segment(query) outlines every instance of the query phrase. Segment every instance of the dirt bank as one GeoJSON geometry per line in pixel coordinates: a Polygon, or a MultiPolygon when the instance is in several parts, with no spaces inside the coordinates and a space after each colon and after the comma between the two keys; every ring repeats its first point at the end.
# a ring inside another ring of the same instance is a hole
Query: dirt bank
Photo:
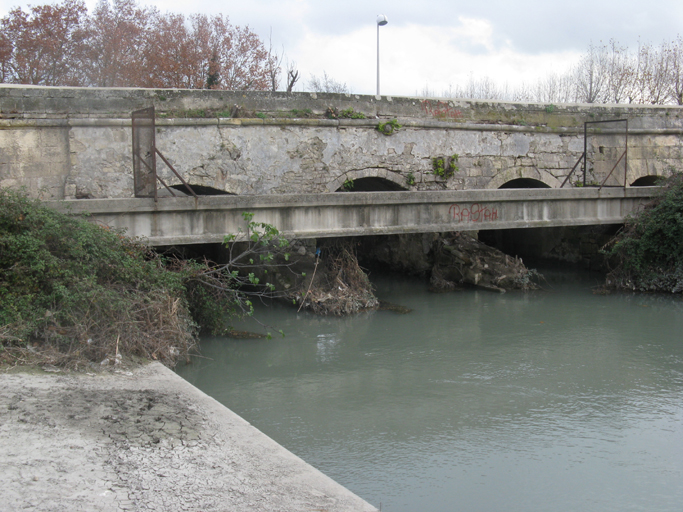
{"type": "Polygon", "coordinates": [[[132,371],[100,375],[84,374],[0,373],[0,473],[2,510],[79,511],[161,510],[166,511],[370,511],[376,509],[286,450],[233,413],[157,362],[132,371]]]}

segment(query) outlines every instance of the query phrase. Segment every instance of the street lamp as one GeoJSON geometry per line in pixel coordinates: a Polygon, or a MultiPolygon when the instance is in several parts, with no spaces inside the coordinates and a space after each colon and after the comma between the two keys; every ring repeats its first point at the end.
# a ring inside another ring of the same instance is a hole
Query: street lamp
{"type": "Polygon", "coordinates": [[[377,21],[376,19],[377,25],[377,95],[380,96],[380,67],[379,44],[379,27],[388,24],[388,17],[382,14],[377,16],[377,21]]]}

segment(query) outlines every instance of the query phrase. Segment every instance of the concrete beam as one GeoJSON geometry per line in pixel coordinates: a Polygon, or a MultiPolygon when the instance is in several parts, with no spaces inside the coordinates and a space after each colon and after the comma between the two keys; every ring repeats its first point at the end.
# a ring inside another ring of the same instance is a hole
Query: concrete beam
{"type": "Polygon", "coordinates": [[[47,203],[55,208],[73,213],[90,212],[91,220],[116,228],[126,229],[128,236],[146,238],[152,246],[223,242],[225,235],[245,230],[246,224],[242,212],[253,212],[255,221],[275,225],[287,238],[315,238],[409,233],[462,231],[622,223],[627,215],[652,196],[657,187],[630,188],[519,189],[417,192],[390,192],[217,196],[162,198],[156,203],[151,199],[103,199],[58,201],[47,203]]]}

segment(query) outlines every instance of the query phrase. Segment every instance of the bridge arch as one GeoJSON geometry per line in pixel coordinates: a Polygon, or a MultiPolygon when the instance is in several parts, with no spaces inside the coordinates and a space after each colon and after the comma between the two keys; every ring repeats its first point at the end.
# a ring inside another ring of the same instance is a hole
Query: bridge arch
{"type": "Polygon", "coordinates": [[[659,184],[664,178],[663,176],[651,175],[642,176],[633,181],[630,186],[634,187],[649,186],[655,186],[659,184]]]}
{"type": "Polygon", "coordinates": [[[386,169],[375,168],[352,171],[348,171],[334,180],[328,183],[326,187],[328,192],[334,192],[344,190],[344,183],[348,181],[353,181],[354,185],[351,191],[403,191],[408,190],[405,183],[405,179],[401,174],[388,171],[386,169]]]}
{"type": "MultiPolygon", "coordinates": [[[[234,194],[214,187],[189,183],[190,186],[197,196],[202,196],[232,195],[236,195],[234,194]]],[[[173,190],[176,195],[190,195],[184,184],[176,184],[168,186],[173,190]]],[[[159,191],[170,195],[170,193],[164,188],[160,188],[159,191]]]]}
{"type": "Polygon", "coordinates": [[[512,180],[505,183],[497,188],[502,189],[539,188],[552,188],[544,182],[533,178],[517,178],[512,180]]]}
{"type": "Polygon", "coordinates": [[[514,168],[503,171],[493,177],[486,187],[488,189],[511,188],[560,188],[562,181],[546,171],[533,168],[528,168],[514,168]]]}

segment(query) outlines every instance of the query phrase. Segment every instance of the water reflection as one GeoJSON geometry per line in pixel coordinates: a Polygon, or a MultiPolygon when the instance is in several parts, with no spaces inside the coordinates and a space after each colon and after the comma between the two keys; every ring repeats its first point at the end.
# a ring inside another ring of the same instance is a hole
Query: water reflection
{"type": "Polygon", "coordinates": [[[500,295],[475,291],[456,294],[428,294],[422,281],[387,279],[378,281],[378,292],[384,298],[415,310],[407,316],[381,311],[344,318],[321,318],[280,307],[270,308],[266,320],[287,332],[284,340],[204,340],[202,358],[178,372],[297,454],[372,503],[390,511],[429,510],[679,510],[683,499],[683,326],[680,301],[656,296],[592,295],[593,278],[561,274],[544,293],[500,295]]]}

